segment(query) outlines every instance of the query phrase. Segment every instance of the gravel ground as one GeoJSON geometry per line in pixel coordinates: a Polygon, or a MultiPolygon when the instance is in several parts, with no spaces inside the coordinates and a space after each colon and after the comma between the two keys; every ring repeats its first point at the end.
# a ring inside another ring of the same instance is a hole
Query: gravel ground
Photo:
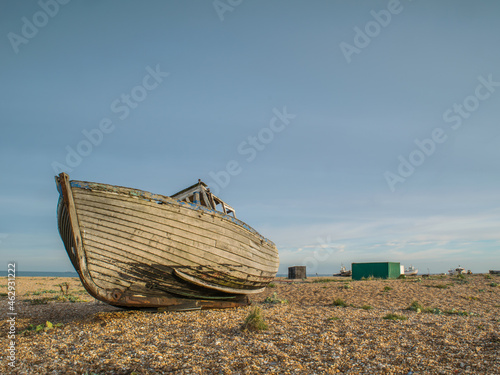
{"type": "Polygon", "coordinates": [[[375,280],[351,281],[345,278],[310,278],[303,282],[291,283],[279,278],[263,293],[252,296],[253,306],[238,309],[158,313],[154,312],[121,310],[96,301],[85,292],[78,279],[52,278],[16,278],[16,360],[14,368],[10,367],[7,354],[9,328],[6,277],[0,283],[0,313],[4,317],[0,325],[0,337],[5,349],[0,352],[0,374],[291,374],[500,374],[500,285],[500,276],[471,275],[463,279],[448,276],[399,280],[375,280]],[[261,331],[242,331],[241,326],[255,305],[260,307],[269,329],[261,331]],[[62,298],[59,285],[64,282],[69,283],[69,296],[62,298]],[[408,310],[413,301],[419,301],[423,307],[420,311],[408,310]],[[383,319],[388,314],[403,315],[407,320],[383,319]],[[347,306],[335,306],[335,302],[344,302],[347,306]],[[53,324],[52,329],[47,327],[47,321],[53,324]]]}

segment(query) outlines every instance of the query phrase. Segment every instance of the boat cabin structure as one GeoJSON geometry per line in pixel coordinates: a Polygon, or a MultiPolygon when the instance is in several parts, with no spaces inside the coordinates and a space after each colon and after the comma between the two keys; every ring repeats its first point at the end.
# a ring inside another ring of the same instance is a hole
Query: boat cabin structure
{"type": "Polygon", "coordinates": [[[197,183],[178,192],[172,195],[171,194],[171,198],[176,199],[182,202],[192,203],[194,204],[203,206],[209,209],[218,211],[236,218],[235,210],[228,204],[210,192],[210,190],[206,184],[199,179],[197,183]]]}

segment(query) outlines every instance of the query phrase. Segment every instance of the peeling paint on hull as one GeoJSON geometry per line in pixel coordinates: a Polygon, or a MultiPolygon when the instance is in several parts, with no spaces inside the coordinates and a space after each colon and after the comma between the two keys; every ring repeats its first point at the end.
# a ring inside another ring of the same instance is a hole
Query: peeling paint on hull
{"type": "Polygon", "coordinates": [[[171,309],[227,308],[248,304],[247,295],[265,287],[275,277],[279,263],[278,253],[275,245],[246,224],[231,216],[196,204],[178,201],[169,197],[123,187],[70,180],[66,174],[61,174],[55,178],[60,194],[58,206],[58,221],[59,231],[67,252],[87,291],[96,298],[113,305],[128,307],[149,307],[171,309]]]}

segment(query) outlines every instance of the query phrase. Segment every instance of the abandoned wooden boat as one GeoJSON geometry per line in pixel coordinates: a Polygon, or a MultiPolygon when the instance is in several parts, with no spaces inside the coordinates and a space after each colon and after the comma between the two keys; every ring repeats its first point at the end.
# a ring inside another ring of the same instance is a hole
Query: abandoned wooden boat
{"type": "Polygon", "coordinates": [[[261,292],[275,277],[279,264],[278,252],[274,243],[262,236],[249,226],[236,218],[234,209],[210,192],[202,181],[169,197],[135,189],[83,181],[70,181],[68,174],[62,173],[55,178],[60,195],[57,210],[59,231],[69,257],[87,291],[95,298],[115,306],[173,310],[234,307],[248,304],[248,294],[261,292]]]}

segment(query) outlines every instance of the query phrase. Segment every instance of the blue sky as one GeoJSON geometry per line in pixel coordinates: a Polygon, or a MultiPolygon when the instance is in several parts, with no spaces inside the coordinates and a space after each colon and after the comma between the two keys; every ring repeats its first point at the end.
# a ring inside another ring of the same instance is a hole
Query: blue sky
{"type": "Polygon", "coordinates": [[[201,178],[235,208],[238,217],[278,244],[282,274],[292,265],[307,265],[309,273],[334,274],[343,262],[394,261],[417,266],[421,271],[442,272],[459,265],[478,273],[500,268],[500,26],[498,19],[500,4],[496,1],[299,1],[285,0],[147,1],[6,1],[0,2],[0,74],[2,86],[0,93],[1,132],[0,143],[0,252],[5,268],[12,259],[25,271],[64,271],[72,269],[57,231],[55,209],[58,196],[53,178],[59,169],[68,172],[71,178],[127,186],[170,195],[201,178]]]}

